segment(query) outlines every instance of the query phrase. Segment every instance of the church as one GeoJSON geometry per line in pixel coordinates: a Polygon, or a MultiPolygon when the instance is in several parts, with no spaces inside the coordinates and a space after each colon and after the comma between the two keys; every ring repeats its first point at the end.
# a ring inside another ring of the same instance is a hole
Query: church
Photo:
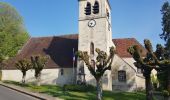
{"type": "MultiPolygon", "coordinates": [[[[91,64],[95,63],[96,55],[95,48],[98,48],[106,52],[109,56],[109,48],[113,46],[116,50],[116,55],[114,56],[111,70],[105,72],[103,79],[103,89],[113,91],[117,90],[118,91],[133,91],[139,88],[145,88],[145,80],[142,75],[141,70],[136,68],[133,64],[135,62],[131,55],[127,52],[127,48],[133,45],[139,45],[142,50],[142,56],[145,56],[146,51],[142,45],[134,38],[112,39],[112,33],[111,12],[111,8],[109,0],[78,0],[79,4],[79,20],[78,18],[79,26],[79,32],[76,34],[72,34],[59,36],[43,37],[31,37],[25,44],[16,56],[7,61],[8,64],[2,69],[2,80],[6,80],[21,81],[22,77],[22,73],[15,68],[15,63],[19,60],[26,58],[30,58],[31,56],[36,55],[48,56],[49,59],[45,67],[42,72],[41,81],[42,84],[55,84],[59,85],[70,84],[79,84],[84,83],[88,84],[95,85],[95,79],[90,73],[84,62],[80,60],[76,57],[74,58],[75,52],[79,50],[83,51],[87,51],[90,56],[91,64]]],[[[28,70],[26,77],[26,82],[35,82],[34,74],[34,70],[28,70]]]]}

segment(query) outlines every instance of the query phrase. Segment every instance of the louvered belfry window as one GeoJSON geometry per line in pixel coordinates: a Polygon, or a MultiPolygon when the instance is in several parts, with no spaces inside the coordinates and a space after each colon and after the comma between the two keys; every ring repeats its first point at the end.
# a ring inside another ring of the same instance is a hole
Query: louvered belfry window
{"type": "Polygon", "coordinates": [[[95,1],[93,8],[93,14],[98,14],[99,12],[99,2],[97,1],[95,1]]]}
{"type": "Polygon", "coordinates": [[[85,8],[85,14],[87,15],[91,15],[91,3],[89,2],[87,2],[87,4],[85,8]]]}

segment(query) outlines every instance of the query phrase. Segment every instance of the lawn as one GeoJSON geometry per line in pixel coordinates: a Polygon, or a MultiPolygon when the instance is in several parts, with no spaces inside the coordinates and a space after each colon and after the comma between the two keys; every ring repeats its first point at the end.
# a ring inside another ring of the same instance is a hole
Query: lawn
{"type": "MultiPolygon", "coordinates": [[[[8,81],[4,81],[4,83],[11,84],[23,87],[28,89],[34,92],[44,93],[50,95],[54,97],[58,97],[63,99],[66,100],[96,100],[95,96],[96,92],[91,88],[88,92],[89,87],[85,88],[84,89],[80,87],[80,88],[77,86],[75,86],[75,91],[72,85],[72,89],[69,88],[71,87],[64,89],[62,89],[64,88],[59,86],[53,85],[48,85],[36,86],[32,84],[26,84],[24,85],[18,82],[8,81]],[[65,93],[64,91],[65,89],[65,93]]],[[[141,92],[121,92],[117,93],[109,91],[104,91],[103,94],[104,97],[103,100],[145,100],[145,94],[141,92]]]]}

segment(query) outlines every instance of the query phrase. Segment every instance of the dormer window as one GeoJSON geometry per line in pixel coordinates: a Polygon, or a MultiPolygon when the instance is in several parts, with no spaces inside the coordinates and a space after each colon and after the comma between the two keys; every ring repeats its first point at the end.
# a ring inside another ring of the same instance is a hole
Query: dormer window
{"type": "Polygon", "coordinates": [[[87,4],[85,8],[85,14],[87,15],[91,15],[91,3],[89,2],[87,2],[87,4]]]}
{"type": "Polygon", "coordinates": [[[93,8],[93,14],[98,14],[99,12],[99,2],[97,1],[95,1],[93,8]]]}

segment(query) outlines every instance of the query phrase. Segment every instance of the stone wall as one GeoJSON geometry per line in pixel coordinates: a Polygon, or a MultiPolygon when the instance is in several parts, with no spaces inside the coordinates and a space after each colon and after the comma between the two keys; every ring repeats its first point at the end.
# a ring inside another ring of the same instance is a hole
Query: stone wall
{"type": "Polygon", "coordinates": [[[114,90],[123,91],[132,91],[136,89],[137,88],[136,77],[136,70],[124,61],[124,60],[117,56],[116,55],[114,59],[115,63],[114,61],[112,69],[113,85],[113,92],[114,90]],[[126,73],[126,81],[122,82],[121,83],[118,79],[118,71],[125,71],[126,73]]]}
{"type": "MultiPolygon", "coordinates": [[[[63,75],[61,75],[61,69],[59,68],[55,69],[43,69],[41,76],[41,83],[44,84],[54,84],[52,85],[59,84],[57,85],[72,84],[73,82],[73,72],[72,68],[63,68],[63,75]]],[[[14,81],[21,82],[22,78],[22,74],[20,70],[2,70],[2,80],[9,80],[14,81]]],[[[26,82],[35,82],[34,71],[35,70],[29,70],[28,72],[27,70],[26,78],[26,82]]],[[[74,80],[75,82],[75,79],[74,80]]]]}

